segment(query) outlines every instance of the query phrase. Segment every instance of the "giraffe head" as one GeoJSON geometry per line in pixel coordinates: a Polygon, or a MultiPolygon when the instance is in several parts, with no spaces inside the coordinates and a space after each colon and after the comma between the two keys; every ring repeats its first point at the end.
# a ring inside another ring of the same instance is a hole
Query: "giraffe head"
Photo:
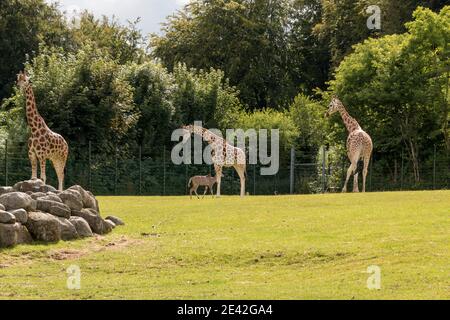
{"type": "Polygon", "coordinates": [[[194,126],[192,125],[185,126],[184,124],[181,128],[183,131],[183,143],[186,143],[189,139],[191,135],[194,131],[194,126]]]}
{"type": "Polygon", "coordinates": [[[330,117],[333,114],[339,111],[343,108],[343,105],[339,98],[335,95],[334,95],[328,107],[328,110],[325,115],[326,117],[330,117]]]}
{"type": "Polygon", "coordinates": [[[29,85],[29,81],[30,79],[28,75],[24,72],[20,71],[20,72],[17,76],[17,86],[18,84],[19,88],[24,89],[29,85]]]}

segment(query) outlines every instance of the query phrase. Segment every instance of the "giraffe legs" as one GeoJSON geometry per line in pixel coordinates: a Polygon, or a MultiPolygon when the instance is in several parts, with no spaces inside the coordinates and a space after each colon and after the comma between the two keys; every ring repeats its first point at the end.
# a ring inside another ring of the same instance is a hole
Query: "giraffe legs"
{"type": "Polygon", "coordinates": [[[245,166],[240,165],[236,165],[234,166],[240,178],[240,182],[241,186],[240,196],[243,197],[245,196],[245,184],[246,180],[245,175],[245,166]]]}
{"type": "Polygon", "coordinates": [[[353,191],[355,193],[359,193],[359,184],[358,179],[359,175],[360,174],[356,173],[354,175],[353,191]]]}
{"type": "Polygon", "coordinates": [[[63,191],[64,185],[64,179],[65,175],[64,173],[65,165],[65,161],[63,160],[54,160],[52,161],[56,172],[58,180],[58,189],[59,191],[63,191]]]}
{"type": "Polygon", "coordinates": [[[347,172],[347,175],[345,183],[343,188],[342,193],[346,193],[347,191],[347,185],[351,175],[355,173],[356,173],[357,165],[357,161],[352,161],[352,162],[347,172]]]}
{"type": "Polygon", "coordinates": [[[45,158],[41,158],[40,160],[39,158],[40,166],[40,177],[44,184],[46,183],[46,160],[45,158]]]}
{"type": "Polygon", "coordinates": [[[368,170],[368,168],[370,160],[370,155],[364,157],[364,161],[363,178],[363,191],[361,192],[366,192],[366,181],[368,170]]]}
{"type": "Polygon", "coordinates": [[[35,152],[30,149],[28,153],[29,158],[31,163],[32,169],[32,174],[31,179],[34,180],[38,178],[37,167],[37,157],[35,153],[35,152]]]}
{"type": "Polygon", "coordinates": [[[221,185],[222,171],[222,167],[218,165],[215,165],[215,170],[217,178],[217,197],[220,198],[221,196],[221,185]]]}

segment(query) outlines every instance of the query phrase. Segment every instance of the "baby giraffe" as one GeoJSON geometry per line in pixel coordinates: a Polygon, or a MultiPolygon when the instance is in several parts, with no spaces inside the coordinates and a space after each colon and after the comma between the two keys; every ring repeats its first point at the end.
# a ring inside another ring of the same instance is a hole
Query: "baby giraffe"
{"type": "Polygon", "coordinates": [[[203,199],[204,198],[209,188],[211,194],[214,198],[213,190],[213,186],[217,183],[217,177],[212,177],[210,173],[209,175],[205,176],[195,176],[190,179],[188,185],[189,188],[190,186],[190,197],[192,200],[192,191],[196,194],[198,199],[200,199],[198,194],[197,191],[198,187],[203,186],[205,186],[205,190],[203,195],[203,199]]]}
{"type": "Polygon", "coordinates": [[[57,175],[59,184],[58,188],[61,192],[63,190],[64,176],[64,171],[68,155],[68,144],[62,136],[50,130],[37,110],[36,103],[32,87],[29,81],[29,77],[24,73],[20,72],[17,77],[17,85],[25,92],[26,100],[26,116],[28,125],[31,130],[31,136],[28,142],[29,151],[28,152],[32,167],[32,179],[37,179],[37,163],[39,160],[41,171],[41,179],[45,184],[46,180],[46,160],[51,159],[57,175]]]}

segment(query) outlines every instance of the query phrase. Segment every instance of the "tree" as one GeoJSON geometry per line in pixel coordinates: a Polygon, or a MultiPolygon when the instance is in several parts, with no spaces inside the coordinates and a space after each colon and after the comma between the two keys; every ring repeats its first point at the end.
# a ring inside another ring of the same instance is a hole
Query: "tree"
{"type": "Polygon", "coordinates": [[[231,84],[239,89],[241,99],[252,108],[274,107],[284,103],[288,97],[294,95],[297,88],[291,84],[291,80],[287,71],[288,66],[287,47],[287,35],[290,7],[290,0],[258,0],[254,1],[244,0],[194,0],[180,12],[170,18],[163,28],[164,36],[153,35],[151,42],[152,51],[154,56],[159,58],[171,71],[179,62],[186,63],[187,67],[207,70],[212,67],[224,71],[231,84]]]}
{"type": "Polygon", "coordinates": [[[370,39],[354,47],[356,51],[345,58],[336,73],[336,79],[332,81],[330,89],[338,94],[353,114],[373,137],[376,151],[388,154],[398,152],[398,147],[403,144],[409,154],[416,182],[420,182],[420,166],[421,152],[426,153],[430,146],[439,141],[444,141],[448,107],[447,84],[449,56],[447,45],[450,38],[450,7],[445,7],[438,15],[427,9],[419,8],[414,12],[415,21],[407,24],[407,34],[386,36],[378,39],[370,39]]]}
{"type": "Polygon", "coordinates": [[[65,24],[61,13],[57,10],[55,6],[49,6],[42,0],[2,0],[0,8],[0,102],[11,94],[14,83],[16,79],[16,75],[23,67],[27,57],[32,58],[39,53],[39,44],[44,43],[50,46],[66,47],[66,40],[70,38],[70,32],[65,24]]]}

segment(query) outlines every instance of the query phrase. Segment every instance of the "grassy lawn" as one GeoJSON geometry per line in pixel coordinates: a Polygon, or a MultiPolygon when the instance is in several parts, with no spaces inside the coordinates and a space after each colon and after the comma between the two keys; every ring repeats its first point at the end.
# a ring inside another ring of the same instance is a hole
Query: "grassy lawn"
{"type": "Polygon", "coordinates": [[[450,299],[450,191],[414,192],[262,197],[224,197],[220,199],[192,200],[187,197],[99,197],[103,217],[110,214],[120,216],[127,224],[107,236],[68,243],[63,242],[53,245],[34,245],[0,250],[0,299],[32,298],[55,299],[105,299],[109,298],[128,299],[413,299],[450,299]],[[80,290],[68,290],[66,269],[72,265],[79,265],[82,273],[80,290]],[[369,290],[366,285],[369,275],[366,271],[371,264],[381,267],[381,290],[369,290]]]}

